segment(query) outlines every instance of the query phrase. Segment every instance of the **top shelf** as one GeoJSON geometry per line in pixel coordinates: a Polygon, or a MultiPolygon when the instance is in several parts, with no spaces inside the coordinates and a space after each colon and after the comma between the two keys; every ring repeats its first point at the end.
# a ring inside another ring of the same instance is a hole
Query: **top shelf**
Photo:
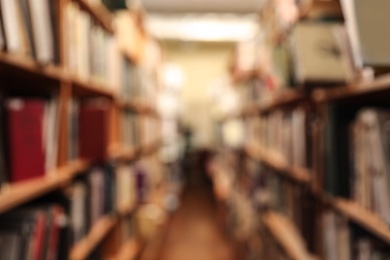
{"type": "Polygon", "coordinates": [[[90,14],[96,22],[97,22],[107,31],[112,34],[114,33],[113,27],[112,24],[113,19],[112,15],[108,9],[104,6],[101,4],[92,4],[87,1],[89,0],[72,0],[75,2],[79,4],[82,9],[90,14]]]}
{"type": "Polygon", "coordinates": [[[363,83],[346,86],[342,86],[334,88],[322,89],[317,89],[313,91],[312,96],[313,101],[317,103],[324,103],[338,101],[352,101],[367,100],[367,98],[373,98],[378,99],[390,96],[390,75],[385,75],[378,78],[371,82],[367,83],[363,83]]]}

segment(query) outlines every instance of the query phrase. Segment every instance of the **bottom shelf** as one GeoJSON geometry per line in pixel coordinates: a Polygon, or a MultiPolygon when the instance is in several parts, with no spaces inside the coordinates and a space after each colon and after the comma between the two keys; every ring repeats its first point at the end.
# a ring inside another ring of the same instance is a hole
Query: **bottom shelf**
{"type": "Polygon", "coordinates": [[[285,252],[291,259],[302,260],[312,260],[316,258],[312,256],[306,251],[305,244],[301,237],[293,224],[289,219],[274,212],[266,212],[262,218],[263,222],[277,242],[278,242],[285,252]]]}
{"type": "Polygon", "coordinates": [[[84,239],[79,242],[72,248],[69,259],[74,260],[86,259],[90,254],[103,239],[107,236],[109,232],[113,229],[117,222],[117,218],[110,216],[104,216],[92,227],[90,231],[84,239]]]}

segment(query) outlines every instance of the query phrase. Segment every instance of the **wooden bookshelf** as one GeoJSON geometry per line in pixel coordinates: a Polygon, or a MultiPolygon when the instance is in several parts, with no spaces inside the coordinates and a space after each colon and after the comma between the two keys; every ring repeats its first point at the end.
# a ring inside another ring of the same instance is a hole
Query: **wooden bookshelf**
{"type": "Polygon", "coordinates": [[[370,233],[374,235],[390,245],[390,229],[389,225],[384,222],[378,215],[362,207],[355,202],[342,199],[334,199],[330,201],[330,206],[356,224],[363,228],[370,233]]]}
{"type": "Polygon", "coordinates": [[[69,260],[75,260],[86,259],[92,252],[103,240],[114,227],[118,221],[117,218],[110,216],[104,216],[92,227],[90,231],[85,238],[72,247],[72,251],[71,249],[69,260]]]}
{"type": "Polygon", "coordinates": [[[287,218],[274,212],[271,211],[264,214],[262,220],[264,224],[270,232],[271,234],[280,245],[289,258],[297,260],[311,260],[316,259],[306,250],[304,242],[293,223],[287,218]]]}
{"type": "Polygon", "coordinates": [[[323,103],[335,101],[346,101],[363,100],[367,101],[369,97],[370,98],[374,98],[374,100],[382,98],[388,98],[390,95],[390,75],[385,75],[380,77],[368,83],[363,83],[326,89],[317,89],[313,91],[312,96],[312,100],[317,103],[323,103]]]}
{"type": "Polygon", "coordinates": [[[245,151],[247,155],[254,159],[262,162],[268,166],[274,169],[284,177],[291,179],[294,181],[304,184],[309,184],[312,175],[309,170],[301,167],[293,166],[289,165],[285,159],[279,154],[275,152],[267,151],[256,145],[245,146],[245,151]]]}
{"type": "Polygon", "coordinates": [[[113,19],[112,15],[108,9],[107,11],[107,8],[101,4],[92,4],[87,1],[89,0],[72,0],[78,3],[82,9],[90,14],[93,18],[96,21],[107,31],[111,33],[115,33],[114,32],[112,24],[113,19]]]}
{"type": "Polygon", "coordinates": [[[40,196],[62,187],[67,184],[76,174],[86,169],[89,165],[87,161],[80,160],[68,164],[65,166],[53,171],[49,173],[45,177],[33,179],[31,180],[15,184],[8,185],[1,190],[0,195],[0,213],[3,213],[22,204],[30,201],[35,199],[40,196]]]}
{"type": "Polygon", "coordinates": [[[135,260],[141,251],[142,247],[142,243],[138,240],[134,238],[124,243],[120,249],[118,253],[112,260],[135,260]]]}

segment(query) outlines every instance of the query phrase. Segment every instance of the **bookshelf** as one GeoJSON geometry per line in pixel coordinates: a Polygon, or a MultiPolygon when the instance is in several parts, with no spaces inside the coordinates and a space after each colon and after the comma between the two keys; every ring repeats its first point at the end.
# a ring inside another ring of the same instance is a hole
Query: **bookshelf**
{"type": "MultiPolygon", "coordinates": [[[[296,4],[298,15],[293,17],[278,11],[278,3],[270,1],[259,13],[266,39],[258,43],[259,47],[252,55],[260,57],[258,62],[247,59],[248,72],[257,71],[255,75],[239,78],[232,74],[231,79],[239,81],[231,86],[237,93],[241,108],[215,119],[221,135],[224,126],[242,124],[243,129],[240,135],[242,142],[238,149],[222,138],[216,157],[224,157],[223,163],[231,165],[230,169],[211,169],[211,172],[223,172],[232,175],[232,184],[227,188],[228,198],[220,201],[229,205],[233,199],[228,197],[238,191],[245,194],[248,201],[256,205],[254,210],[275,240],[277,245],[270,243],[267,259],[276,258],[278,245],[287,253],[287,259],[303,259],[315,257],[319,259],[358,259],[367,253],[365,258],[388,257],[390,206],[389,194],[388,135],[387,128],[389,117],[390,78],[389,74],[390,60],[384,57],[390,52],[388,48],[382,49],[382,64],[368,64],[365,51],[354,46],[366,43],[377,44],[384,40],[377,26],[365,24],[363,10],[358,3],[347,1],[314,1],[307,5],[296,4]],[[326,61],[316,60],[321,55],[306,48],[299,48],[320,35],[336,43],[341,52],[340,64],[348,60],[348,66],[342,66],[331,75],[333,65],[325,65],[326,61]],[[306,255],[295,256],[293,240],[303,242],[300,246],[306,255]],[[336,29],[332,28],[335,24],[343,31],[345,38],[331,36],[324,28],[334,33],[336,29]],[[374,38],[361,36],[366,29],[377,34],[374,38]],[[318,71],[305,74],[317,65],[318,71]],[[353,55],[341,46],[346,46],[353,55]],[[359,64],[359,58],[365,65],[359,64]],[[284,27],[279,27],[281,20],[284,27]],[[284,225],[292,226],[293,230],[284,225]]],[[[220,180],[212,178],[217,191],[220,180]]]]}
{"type": "MultiPolygon", "coordinates": [[[[53,133],[41,133],[49,152],[44,155],[44,164],[49,164],[49,154],[53,154],[49,166],[36,177],[15,182],[10,180],[12,172],[0,170],[0,218],[16,215],[25,210],[35,210],[40,213],[48,202],[50,210],[44,211],[48,218],[54,217],[61,212],[63,218],[69,219],[67,241],[54,249],[60,251],[69,259],[86,259],[101,248],[109,248],[108,252],[100,252],[104,259],[117,256],[125,249],[129,252],[130,243],[122,243],[126,233],[118,227],[124,223],[130,223],[140,204],[137,197],[134,198],[135,203],[119,207],[114,195],[119,189],[114,177],[118,169],[124,165],[129,167],[123,174],[129,175],[129,188],[135,193],[125,196],[137,196],[135,182],[132,188],[130,182],[140,168],[149,175],[157,168],[148,165],[152,162],[161,168],[156,154],[161,144],[160,136],[154,128],[154,139],[146,143],[135,144],[142,136],[138,121],[142,118],[159,119],[154,103],[154,98],[148,93],[140,91],[136,94],[132,93],[127,99],[123,100],[123,91],[144,88],[140,83],[125,81],[123,77],[129,77],[130,70],[144,70],[142,63],[143,51],[142,40],[136,51],[130,53],[126,46],[118,44],[120,36],[114,25],[115,15],[111,13],[101,4],[95,4],[85,0],[52,0],[50,9],[55,15],[47,21],[54,29],[50,32],[55,47],[53,51],[55,58],[46,63],[38,60],[36,54],[21,52],[11,52],[5,47],[0,51],[1,111],[1,120],[10,107],[3,108],[10,98],[26,102],[31,99],[47,102],[44,107],[48,107],[48,101],[55,103],[53,133]],[[99,132],[97,139],[102,140],[100,148],[102,155],[101,159],[91,155],[81,153],[81,144],[88,136],[79,136],[81,129],[79,118],[84,108],[94,111],[85,118],[90,119],[100,113],[101,123],[96,127],[91,127],[91,134],[99,132]],[[134,137],[131,143],[124,139],[120,132],[127,130],[121,115],[126,111],[130,111],[134,117],[134,137]],[[74,42],[68,38],[70,34],[85,36],[82,31],[90,26],[85,32],[100,45],[82,44],[80,38],[74,42]],[[83,220],[83,231],[76,231],[74,212],[78,212],[83,220]],[[92,216],[99,219],[92,225],[87,224],[92,216]],[[92,200],[96,197],[105,203],[97,203],[92,200]],[[70,237],[70,233],[77,233],[77,239],[70,237]],[[83,200],[91,202],[82,207],[83,200]],[[125,63],[130,64],[131,68],[124,68],[125,63]],[[85,191],[88,185],[96,187],[85,191]],[[93,204],[105,204],[99,207],[93,204]],[[52,138],[50,143],[45,139],[52,138]],[[118,58],[111,61],[111,57],[118,58]]],[[[142,25],[134,24],[134,33],[131,37],[145,37],[142,25]]],[[[153,94],[158,93],[157,80],[153,78],[154,85],[153,94]]],[[[49,111],[45,110],[42,117],[45,124],[49,111]]],[[[27,30],[26,24],[22,24],[21,30],[27,30]]],[[[138,234],[134,231],[134,237],[125,239],[136,239],[138,234]]],[[[128,16],[132,16],[131,10],[127,10],[128,16]]],[[[22,252],[28,252],[23,248],[18,249],[22,252]]],[[[1,156],[10,152],[2,151],[1,156]]],[[[0,236],[4,227],[0,227],[0,236]]],[[[32,38],[37,38],[33,31],[32,38]]],[[[151,190],[155,184],[151,182],[151,190]]],[[[43,247],[42,252],[49,249],[43,247]]],[[[7,154],[7,167],[9,158],[7,154]]]]}

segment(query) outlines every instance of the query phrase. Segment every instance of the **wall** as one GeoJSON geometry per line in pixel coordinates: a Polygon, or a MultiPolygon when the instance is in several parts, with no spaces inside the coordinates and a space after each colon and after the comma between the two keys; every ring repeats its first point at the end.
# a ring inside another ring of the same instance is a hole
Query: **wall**
{"type": "Polygon", "coordinates": [[[227,43],[194,43],[172,42],[164,42],[162,45],[168,61],[175,63],[182,67],[184,75],[184,83],[181,95],[182,113],[183,122],[195,132],[194,144],[199,147],[207,147],[211,146],[214,140],[212,119],[210,113],[209,89],[211,84],[220,78],[227,74],[227,70],[231,52],[233,48],[233,44],[227,43]]]}

